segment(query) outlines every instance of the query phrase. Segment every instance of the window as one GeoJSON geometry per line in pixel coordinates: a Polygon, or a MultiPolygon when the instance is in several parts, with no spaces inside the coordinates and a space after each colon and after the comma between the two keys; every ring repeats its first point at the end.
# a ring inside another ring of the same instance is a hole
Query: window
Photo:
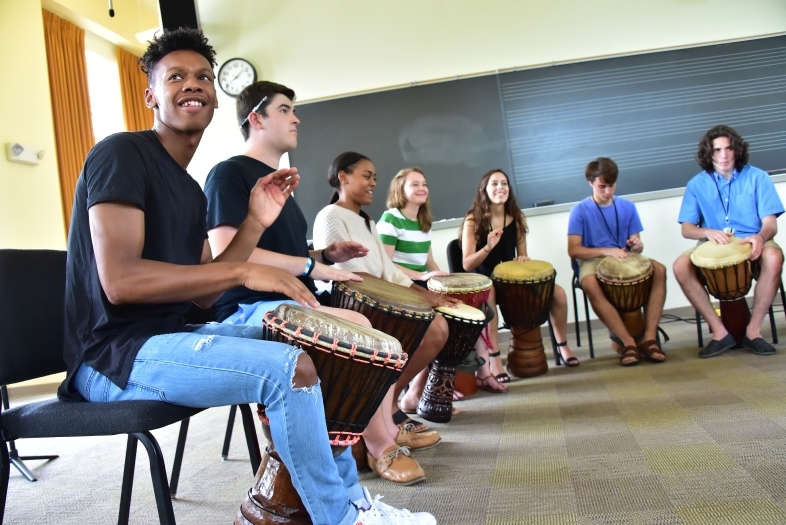
{"type": "Polygon", "coordinates": [[[104,40],[85,31],[85,42],[88,85],[93,131],[96,143],[111,134],[125,130],[120,88],[119,74],[116,56],[116,48],[104,40]]]}

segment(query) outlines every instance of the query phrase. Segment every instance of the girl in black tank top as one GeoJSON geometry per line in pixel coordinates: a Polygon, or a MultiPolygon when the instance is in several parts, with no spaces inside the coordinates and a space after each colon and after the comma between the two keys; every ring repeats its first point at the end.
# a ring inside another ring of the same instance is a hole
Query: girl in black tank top
{"type": "MultiPolygon", "coordinates": [[[[488,172],[482,177],[473,202],[462,225],[460,236],[464,269],[490,276],[497,264],[511,260],[526,261],[530,259],[527,254],[526,235],[528,231],[525,216],[521,211],[512,192],[508,176],[500,168],[488,172]]],[[[508,383],[510,379],[502,366],[497,343],[497,321],[491,321],[490,326],[488,346],[482,349],[475,346],[480,356],[488,355],[490,369],[481,368],[477,374],[478,386],[489,391],[499,391],[500,383],[508,383]]],[[[554,332],[563,360],[568,367],[580,364],[567,345],[567,297],[562,287],[556,284],[550,312],[554,332]]],[[[497,304],[493,288],[488,302],[495,308],[497,304]]]]}

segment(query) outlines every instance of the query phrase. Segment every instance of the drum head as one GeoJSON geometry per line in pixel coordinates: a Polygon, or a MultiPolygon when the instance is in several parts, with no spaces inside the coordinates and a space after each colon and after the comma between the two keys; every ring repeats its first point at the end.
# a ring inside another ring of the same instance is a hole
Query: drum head
{"type": "Polygon", "coordinates": [[[349,295],[355,294],[363,296],[372,302],[393,307],[397,309],[425,315],[432,314],[433,310],[426,300],[416,293],[402,286],[390,283],[384,280],[364,275],[363,282],[348,281],[338,283],[334,282],[334,289],[349,295]]]}
{"type": "Polygon", "coordinates": [[[346,354],[352,352],[369,360],[376,361],[407,360],[398,340],[380,331],[318,311],[297,305],[283,304],[266,315],[263,321],[268,328],[283,333],[291,339],[317,346],[331,351],[336,347],[336,352],[346,354]],[[340,343],[337,348],[335,342],[340,343]]]}
{"type": "Polygon", "coordinates": [[[715,244],[710,241],[705,242],[698,246],[691,254],[690,258],[695,266],[702,268],[716,269],[736,265],[749,259],[752,249],[751,243],[739,244],[740,238],[731,236],[729,244],[715,244]]]}
{"type": "Polygon", "coordinates": [[[652,264],[650,259],[637,253],[628,253],[626,258],[605,257],[598,265],[596,271],[597,276],[607,282],[631,282],[640,280],[648,276],[653,270],[652,264]]]}
{"type": "Polygon", "coordinates": [[[481,310],[465,304],[458,304],[456,308],[443,306],[435,308],[441,314],[471,322],[485,322],[485,315],[481,310]]]}
{"type": "Polygon", "coordinates": [[[491,289],[492,281],[484,275],[471,273],[456,273],[445,276],[438,276],[430,278],[427,284],[430,291],[441,294],[453,293],[460,294],[480,292],[491,289]]]}
{"type": "Polygon", "coordinates": [[[492,279],[496,279],[504,281],[520,282],[539,281],[553,277],[556,273],[552,265],[546,261],[536,260],[530,260],[525,262],[513,261],[509,261],[498,264],[494,269],[492,275],[492,279]]]}

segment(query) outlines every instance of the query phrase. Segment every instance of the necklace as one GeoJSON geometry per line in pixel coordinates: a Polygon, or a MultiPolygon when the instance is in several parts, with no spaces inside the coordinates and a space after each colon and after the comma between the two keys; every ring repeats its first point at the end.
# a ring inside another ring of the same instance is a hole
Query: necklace
{"type": "Polygon", "coordinates": [[[721,203],[722,208],[724,212],[727,226],[729,222],[731,199],[731,188],[733,181],[733,177],[729,180],[728,191],[728,195],[727,204],[724,203],[717,180],[714,175],[711,175],[712,179],[715,184],[719,199],[721,203]]]}
{"type": "Polygon", "coordinates": [[[599,204],[595,200],[593,195],[592,199],[595,204],[602,219],[610,235],[614,238],[614,242],[616,247],[621,248],[619,245],[619,220],[618,213],[616,205],[616,199],[612,200],[615,215],[616,227],[616,237],[611,229],[609,224],[606,219],[599,204]]]}

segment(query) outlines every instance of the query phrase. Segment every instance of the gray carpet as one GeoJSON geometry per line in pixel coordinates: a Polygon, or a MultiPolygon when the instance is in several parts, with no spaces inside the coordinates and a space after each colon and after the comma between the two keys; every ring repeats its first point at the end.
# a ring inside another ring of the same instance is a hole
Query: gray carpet
{"type": "MultiPolygon", "coordinates": [[[[443,433],[443,442],[438,448],[413,453],[427,472],[428,480],[412,487],[399,487],[382,481],[366,471],[360,478],[373,494],[383,493],[388,504],[433,512],[441,524],[753,524],[786,523],[786,349],[771,357],[759,357],[738,349],[711,360],[698,360],[694,326],[681,323],[664,325],[673,340],[665,346],[669,359],[665,364],[644,363],[634,368],[620,368],[602,331],[595,331],[596,360],[589,360],[586,346],[576,350],[582,366],[570,369],[552,366],[546,376],[513,382],[509,394],[495,395],[484,392],[455,405],[463,412],[447,425],[432,425],[443,433]]],[[[28,462],[40,480],[30,484],[12,467],[5,524],[116,524],[125,445],[125,437],[20,441],[21,454],[61,454],[60,458],[49,463],[28,462]]],[[[196,416],[191,423],[175,513],[179,524],[231,523],[252,478],[238,417],[229,461],[221,462],[220,454],[228,408],[216,408],[196,416]]],[[[130,522],[136,524],[158,523],[145,454],[140,448],[130,522]]],[[[171,467],[178,427],[171,427],[155,432],[171,467]]],[[[778,327],[784,327],[783,314],[779,314],[778,327]]]]}

